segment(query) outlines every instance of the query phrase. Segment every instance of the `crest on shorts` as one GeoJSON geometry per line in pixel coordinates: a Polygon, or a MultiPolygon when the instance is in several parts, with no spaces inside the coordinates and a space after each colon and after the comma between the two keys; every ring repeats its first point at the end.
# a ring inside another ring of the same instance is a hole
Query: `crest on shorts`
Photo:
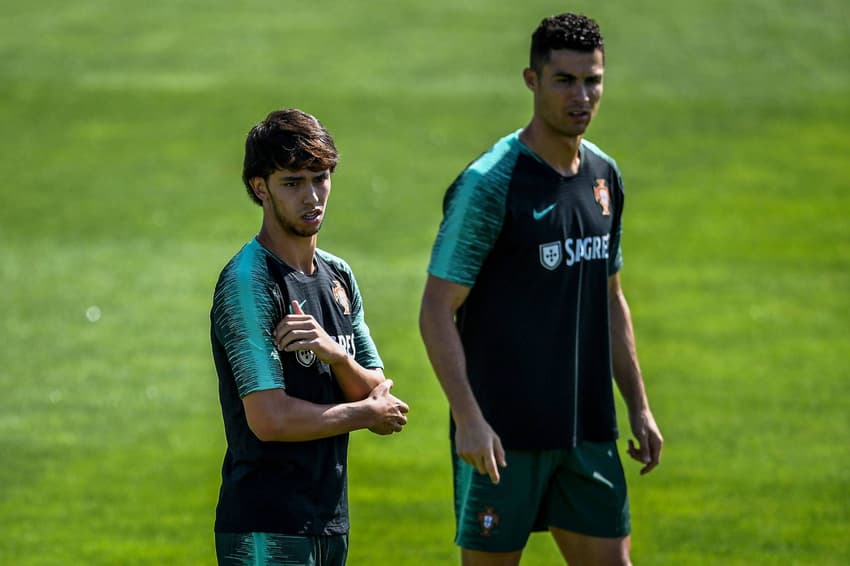
{"type": "Polygon", "coordinates": [[[487,506],[483,512],[478,515],[478,521],[482,528],[481,535],[486,537],[490,536],[492,529],[499,525],[500,518],[494,511],[493,507],[487,506]]]}
{"type": "Polygon", "coordinates": [[[610,216],[610,192],[606,184],[605,179],[597,178],[595,186],[593,188],[595,200],[601,207],[603,216],[610,216]]]}
{"type": "Polygon", "coordinates": [[[335,280],[332,289],[332,293],[336,301],[343,309],[343,314],[351,314],[350,307],[350,302],[347,294],[342,284],[339,280],[335,280]]]}
{"type": "Polygon", "coordinates": [[[539,245],[539,256],[541,265],[548,270],[554,270],[560,265],[562,257],[561,250],[561,243],[557,241],[539,245]]]}

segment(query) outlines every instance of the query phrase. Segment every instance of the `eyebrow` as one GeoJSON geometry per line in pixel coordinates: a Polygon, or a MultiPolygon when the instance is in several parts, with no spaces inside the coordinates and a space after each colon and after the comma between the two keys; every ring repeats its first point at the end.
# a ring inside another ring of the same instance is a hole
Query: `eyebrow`
{"type": "MultiPolygon", "coordinates": [[[[281,181],[300,181],[305,179],[309,176],[303,175],[287,175],[280,178],[281,181]]],[[[325,176],[329,176],[329,174],[326,170],[321,172],[316,172],[311,178],[320,178],[325,176]]]]}
{"type": "MultiPolygon", "coordinates": [[[[553,74],[555,76],[561,76],[577,78],[578,77],[569,71],[565,71],[554,71],[553,74]]],[[[592,72],[585,76],[588,76],[586,77],[601,76],[605,73],[602,71],[598,72],[592,72]]]]}
{"type": "Polygon", "coordinates": [[[299,185],[304,183],[306,177],[295,175],[291,175],[287,176],[281,176],[274,182],[281,185],[288,184],[295,184],[299,185]]]}

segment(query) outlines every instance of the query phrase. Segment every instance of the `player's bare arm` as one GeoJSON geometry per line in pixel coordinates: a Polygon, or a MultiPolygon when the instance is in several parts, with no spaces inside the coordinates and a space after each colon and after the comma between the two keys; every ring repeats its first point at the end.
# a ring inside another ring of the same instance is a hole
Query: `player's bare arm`
{"type": "Polygon", "coordinates": [[[498,436],[486,421],[474,396],[467,377],[464,351],[454,320],[457,311],[467,298],[470,288],[429,275],[424,291],[420,314],[420,330],[429,358],[449,404],[456,426],[455,444],[457,453],[460,458],[476,468],[479,473],[488,474],[493,483],[500,482],[499,467],[506,467],[505,454],[498,436]]]}
{"type": "Polygon", "coordinates": [[[291,301],[292,313],[283,318],[274,331],[274,340],[279,350],[290,352],[301,350],[312,350],[319,359],[330,366],[347,401],[358,401],[366,398],[372,390],[385,380],[383,372],[380,368],[367,369],[359,365],[350,354],[321,327],[312,315],[304,313],[297,301],[291,301]]]}
{"type": "Polygon", "coordinates": [[[356,402],[331,405],[322,405],[309,402],[289,395],[281,388],[254,392],[247,395],[242,399],[248,424],[253,433],[262,441],[278,441],[293,442],[319,439],[364,429],[383,435],[401,431],[407,422],[406,414],[410,408],[405,403],[391,394],[392,380],[385,380],[373,389],[365,399],[356,402]]]}
{"type": "Polygon", "coordinates": [[[609,278],[609,305],[610,309],[612,352],[615,380],[627,406],[632,433],[637,444],[630,439],[628,452],[631,458],[644,463],[641,474],[646,474],[656,467],[660,461],[663,443],[663,438],[651,411],[646,393],[638,359],[630,311],[619,280],[619,274],[615,274],[609,278]]]}

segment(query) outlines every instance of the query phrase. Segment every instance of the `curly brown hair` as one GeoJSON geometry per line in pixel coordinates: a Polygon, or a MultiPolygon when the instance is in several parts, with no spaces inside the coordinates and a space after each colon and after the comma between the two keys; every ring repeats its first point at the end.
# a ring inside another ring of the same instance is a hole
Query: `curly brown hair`
{"type": "Polygon", "coordinates": [[[251,189],[250,180],[259,177],[267,180],[272,173],[280,169],[296,170],[307,169],[312,171],[335,170],[339,157],[332,136],[314,116],[300,110],[292,108],[272,111],[265,119],[250,130],[246,139],[242,178],[249,195],[256,204],[263,204],[251,189]]]}

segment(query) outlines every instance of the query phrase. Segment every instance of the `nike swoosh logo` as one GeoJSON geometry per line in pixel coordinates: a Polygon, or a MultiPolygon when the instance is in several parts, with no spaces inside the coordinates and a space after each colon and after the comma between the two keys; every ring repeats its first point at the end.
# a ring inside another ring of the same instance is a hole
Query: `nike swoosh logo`
{"type": "Polygon", "coordinates": [[[533,209],[532,212],[534,220],[536,221],[541,219],[554,209],[557,205],[557,203],[554,203],[540,211],[533,209]]]}
{"type": "Polygon", "coordinates": [[[613,483],[597,471],[594,471],[592,475],[593,478],[599,481],[608,486],[608,487],[613,489],[614,487],[613,483]]]}
{"type": "MultiPolygon", "coordinates": [[[[299,303],[299,308],[300,308],[303,310],[304,303],[305,305],[307,301],[307,298],[299,303]]],[[[291,305],[290,304],[288,308],[289,314],[293,314],[293,309],[291,305]]]]}

